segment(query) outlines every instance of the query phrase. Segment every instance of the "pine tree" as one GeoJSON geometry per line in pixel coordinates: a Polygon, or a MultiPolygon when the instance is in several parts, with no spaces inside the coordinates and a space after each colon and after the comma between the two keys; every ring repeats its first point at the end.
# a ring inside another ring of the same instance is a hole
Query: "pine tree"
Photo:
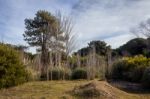
{"type": "Polygon", "coordinates": [[[48,52],[49,54],[49,49],[51,46],[52,41],[53,37],[54,36],[56,35],[56,31],[57,21],[56,17],[54,16],[50,13],[46,11],[41,11],[41,10],[37,12],[35,17],[32,19],[25,19],[25,23],[26,27],[25,33],[23,34],[25,42],[26,40],[28,44],[32,46],[35,46],[39,48],[41,52],[41,62],[42,66],[41,69],[41,73],[44,74],[48,68],[49,59],[48,52]]]}

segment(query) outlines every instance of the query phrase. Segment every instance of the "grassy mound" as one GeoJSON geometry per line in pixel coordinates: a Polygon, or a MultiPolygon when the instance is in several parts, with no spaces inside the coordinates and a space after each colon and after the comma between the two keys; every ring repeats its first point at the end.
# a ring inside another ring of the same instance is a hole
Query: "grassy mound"
{"type": "Polygon", "coordinates": [[[92,81],[94,82],[90,82],[90,83],[78,86],[75,86],[72,92],[73,92],[73,94],[78,96],[85,97],[102,97],[114,99],[115,96],[112,94],[110,90],[107,90],[109,89],[107,88],[112,86],[104,85],[102,87],[98,81],[92,81]]]}
{"type": "MultiPolygon", "coordinates": [[[[76,87],[74,86],[86,85],[91,83],[92,82],[96,82],[93,80],[94,81],[80,80],[71,81],[71,80],[69,81],[37,81],[25,83],[25,84],[14,87],[13,87],[6,89],[1,89],[0,92],[0,99],[112,99],[112,98],[115,99],[150,99],[150,93],[134,93],[124,92],[124,91],[119,89],[112,86],[108,83],[104,81],[97,81],[95,85],[93,86],[97,85],[96,86],[97,89],[102,91],[105,92],[105,97],[103,98],[102,94],[100,97],[84,97],[73,95],[69,92],[71,91],[71,93],[74,88],[80,89],[76,87]]],[[[90,84],[89,86],[91,86],[90,84]]]]}

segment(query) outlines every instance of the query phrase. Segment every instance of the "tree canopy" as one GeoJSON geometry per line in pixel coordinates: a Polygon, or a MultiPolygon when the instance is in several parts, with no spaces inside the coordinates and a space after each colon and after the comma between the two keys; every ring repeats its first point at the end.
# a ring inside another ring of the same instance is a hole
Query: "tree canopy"
{"type": "Polygon", "coordinates": [[[125,44],[116,49],[116,51],[117,51],[119,55],[126,56],[132,56],[142,54],[142,55],[146,55],[147,56],[149,52],[148,46],[149,42],[149,39],[140,38],[136,38],[134,39],[133,39],[129,41],[125,44]]]}
{"type": "Polygon", "coordinates": [[[56,38],[57,37],[58,39],[58,36],[56,36],[56,33],[59,33],[60,35],[60,31],[58,31],[56,27],[57,27],[58,23],[58,22],[55,16],[54,16],[50,13],[49,12],[40,10],[40,11],[37,12],[35,17],[32,19],[25,19],[25,23],[26,29],[24,35],[23,33],[24,39],[29,45],[38,47],[41,52],[41,58],[42,68],[42,72],[45,72],[49,59],[48,54],[50,46],[51,48],[52,46],[52,40],[53,42],[56,38]]]}
{"type": "Polygon", "coordinates": [[[93,49],[94,47],[96,52],[99,56],[100,55],[105,56],[107,53],[108,49],[111,49],[110,46],[109,46],[103,41],[90,41],[92,42],[88,43],[88,45],[89,46],[82,48],[75,53],[75,54],[79,54],[81,56],[87,56],[93,49]]]}

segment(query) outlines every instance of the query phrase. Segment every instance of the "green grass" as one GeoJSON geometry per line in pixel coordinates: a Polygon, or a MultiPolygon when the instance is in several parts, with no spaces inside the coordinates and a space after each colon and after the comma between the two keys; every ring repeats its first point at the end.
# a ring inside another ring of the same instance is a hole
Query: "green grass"
{"type": "Polygon", "coordinates": [[[69,97],[69,99],[73,97],[72,96],[66,93],[68,92],[68,91],[73,89],[75,85],[76,86],[79,85],[86,82],[87,81],[40,81],[38,82],[32,82],[26,83],[22,85],[15,87],[7,89],[4,89],[0,90],[0,99],[18,99],[16,98],[21,99],[19,98],[24,99],[57,99],[63,97],[69,97]]]}
{"type": "MultiPolygon", "coordinates": [[[[91,81],[81,80],[79,81],[43,81],[33,82],[25,83],[25,84],[14,87],[7,89],[1,89],[0,92],[0,99],[74,99],[78,98],[73,96],[69,93],[67,92],[71,91],[76,86],[90,82],[91,81]]],[[[106,90],[110,90],[110,92],[114,93],[119,99],[150,99],[150,93],[148,94],[138,94],[128,93],[113,87],[109,87],[111,88],[109,89],[106,86],[106,90]]],[[[100,86],[105,86],[106,82],[102,81],[99,81],[100,86]]]]}

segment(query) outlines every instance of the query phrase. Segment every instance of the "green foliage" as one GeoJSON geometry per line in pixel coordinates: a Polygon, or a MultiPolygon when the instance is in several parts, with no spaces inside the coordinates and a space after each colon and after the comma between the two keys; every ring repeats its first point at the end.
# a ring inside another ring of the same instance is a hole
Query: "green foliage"
{"type": "Polygon", "coordinates": [[[33,18],[35,19],[25,19],[26,30],[24,34],[23,33],[24,39],[24,40],[28,42],[30,45],[35,46],[42,46],[42,45],[47,39],[44,37],[49,35],[47,33],[47,28],[45,28],[45,26],[48,27],[48,23],[52,26],[48,28],[54,28],[54,26],[56,23],[56,18],[50,13],[49,12],[40,10],[40,11],[37,12],[35,17],[33,18]],[[42,38],[44,39],[41,39],[42,38]]]}
{"type": "Polygon", "coordinates": [[[49,59],[48,52],[50,45],[49,47],[45,45],[47,45],[52,41],[50,41],[52,36],[56,35],[56,31],[52,31],[52,30],[56,30],[56,17],[55,17],[48,12],[48,11],[41,10],[37,12],[35,17],[32,19],[25,19],[25,23],[26,29],[24,34],[23,34],[25,42],[26,40],[28,44],[32,46],[36,46],[40,49],[37,50],[41,51],[41,61],[42,65],[41,72],[43,73],[45,72],[47,68],[45,68],[44,66],[48,67],[47,66],[49,60],[47,59],[49,59]]]}
{"type": "Polygon", "coordinates": [[[142,83],[144,87],[146,87],[150,88],[150,67],[149,67],[145,69],[142,79],[142,83]]]}
{"type": "Polygon", "coordinates": [[[106,46],[108,45],[103,41],[92,41],[88,44],[90,49],[94,49],[92,48],[95,47],[96,53],[99,55],[103,55],[104,57],[107,53],[107,50],[110,50],[110,46],[106,46]]]}
{"type": "MultiPolygon", "coordinates": [[[[60,19],[59,17],[61,16],[55,16],[50,13],[50,12],[43,10],[38,10],[34,18],[30,19],[25,19],[25,23],[26,29],[24,35],[23,33],[24,39],[30,46],[34,46],[38,47],[37,51],[41,52],[41,73],[44,74],[47,69],[49,62],[49,49],[54,50],[58,53],[59,52],[55,50],[64,50],[64,44],[62,44],[62,42],[65,43],[66,38],[64,34],[65,29],[66,30],[63,26],[64,23],[62,23],[62,18],[60,19]],[[51,46],[46,46],[49,45],[51,46]]],[[[65,23],[65,27],[67,26],[67,24],[68,23],[65,23]]],[[[68,22],[65,20],[63,20],[63,21],[68,22]]],[[[70,26],[70,24],[69,23],[68,26],[70,26]]],[[[69,27],[68,27],[67,27],[68,30],[69,27]]],[[[54,64],[56,64],[55,62],[54,64]]]]}
{"type": "Polygon", "coordinates": [[[0,88],[4,88],[13,86],[21,84],[25,82],[26,80],[27,72],[25,70],[24,66],[23,66],[19,57],[19,56],[18,52],[11,48],[3,44],[0,44],[0,88]]]}
{"type": "Polygon", "coordinates": [[[54,68],[50,69],[49,74],[50,79],[55,80],[61,80],[70,79],[71,75],[71,70],[67,68],[61,67],[52,67],[54,68]]]}
{"type": "Polygon", "coordinates": [[[72,79],[87,79],[87,70],[84,68],[77,68],[73,70],[72,75],[72,79]]]}
{"type": "Polygon", "coordinates": [[[108,47],[107,44],[103,41],[91,41],[88,45],[88,47],[83,48],[77,51],[78,52],[74,54],[78,54],[83,57],[89,55],[89,54],[93,49],[94,46],[95,48],[96,54],[104,56],[108,53],[106,52],[111,49],[109,45],[108,47]]]}
{"type": "Polygon", "coordinates": [[[147,68],[149,65],[150,67],[150,59],[142,56],[141,55],[139,56],[131,57],[127,57],[120,60],[114,63],[113,66],[111,75],[113,79],[120,79],[136,82],[140,82],[142,78],[143,73],[146,67],[147,68]]]}
{"type": "Polygon", "coordinates": [[[129,41],[125,44],[117,49],[116,48],[116,53],[117,51],[119,55],[126,56],[131,56],[140,55],[141,54],[145,56],[150,56],[148,55],[150,51],[148,48],[149,44],[148,46],[149,42],[149,39],[140,38],[136,38],[134,39],[133,39],[129,41]]]}
{"type": "Polygon", "coordinates": [[[126,61],[122,60],[118,60],[120,61],[115,62],[113,65],[111,76],[113,79],[122,79],[123,77],[123,72],[126,71],[126,61]]]}

